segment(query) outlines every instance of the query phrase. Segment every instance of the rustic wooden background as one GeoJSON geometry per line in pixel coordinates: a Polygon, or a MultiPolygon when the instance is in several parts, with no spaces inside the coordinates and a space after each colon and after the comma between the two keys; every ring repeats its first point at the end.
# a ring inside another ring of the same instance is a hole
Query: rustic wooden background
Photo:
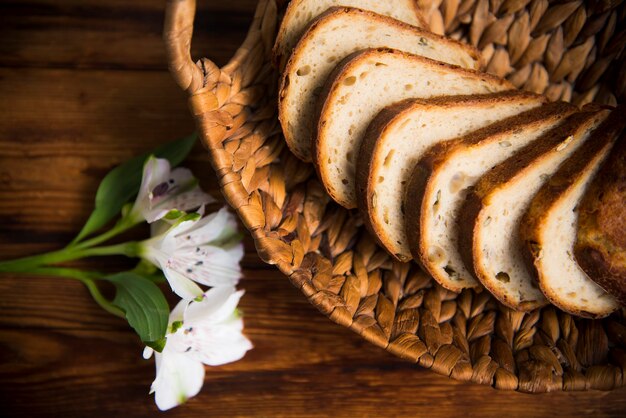
{"type": "MultiPolygon", "coordinates": [[[[160,0],[4,0],[0,2],[0,258],[10,258],[58,248],[74,236],[90,212],[96,186],[105,173],[120,161],[193,131],[184,96],[169,78],[160,37],[164,2],[160,0]]],[[[420,416],[424,417],[469,416],[626,416],[626,389],[612,392],[560,393],[538,395],[498,392],[488,387],[456,382],[395,358],[325,318],[276,270],[260,262],[249,239],[246,244],[243,308],[247,333],[256,347],[241,362],[209,369],[202,394],[166,416],[420,416]]],[[[153,362],[141,359],[141,345],[125,323],[99,310],[81,285],[69,280],[3,275],[0,279],[0,416],[104,417],[114,414],[137,417],[157,412],[148,390],[154,375],[153,362]]],[[[196,58],[203,54],[224,65],[244,37],[256,0],[200,0],[194,48],[196,58]]],[[[199,147],[187,163],[215,196],[220,195],[204,154],[199,147]]],[[[127,260],[85,261],[87,267],[112,270],[128,266],[127,260]]]]}

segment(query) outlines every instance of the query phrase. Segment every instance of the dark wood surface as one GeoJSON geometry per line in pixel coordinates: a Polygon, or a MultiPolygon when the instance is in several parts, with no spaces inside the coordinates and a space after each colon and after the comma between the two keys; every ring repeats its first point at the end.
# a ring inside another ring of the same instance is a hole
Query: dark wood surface
{"type": "MultiPolygon", "coordinates": [[[[117,163],[164,142],[187,134],[194,129],[184,98],[167,73],[160,37],[164,2],[156,0],[37,0],[0,2],[0,255],[3,259],[59,248],[73,237],[91,211],[94,191],[101,177],[117,163]]],[[[259,261],[248,239],[242,286],[247,292],[241,303],[247,334],[256,347],[241,362],[209,369],[202,393],[166,416],[404,416],[431,417],[478,416],[626,416],[626,391],[529,395],[496,391],[488,387],[456,382],[397,359],[325,318],[279,272],[259,261]]],[[[98,309],[80,284],[69,280],[3,275],[0,279],[0,416],[49,416],[80,417],[128,416],[137,417],[158,413],[148,389],[154,376],[153,362],[141,359],[142,346],[126,324],[98,309]]],[[[194,46],[195,56],[205,55],[223,65],[244,37],[256,0],[200,1],[194,46]]],[[[220,195],[203,150],[198,148],[186,163],[201,178],[203,186],[216,196],[220,195]]],[[[84,267],[113,270],[129,266],[124,259],[85,261],[84,267]]]]}

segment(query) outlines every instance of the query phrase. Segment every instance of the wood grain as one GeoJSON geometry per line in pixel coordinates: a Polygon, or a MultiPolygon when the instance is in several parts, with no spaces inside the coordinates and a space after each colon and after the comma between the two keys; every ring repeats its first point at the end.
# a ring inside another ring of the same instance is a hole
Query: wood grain
{"type": "MultiPolygon", "coordinates": [[[[106,5],[96,0],[72,0],[60,2],[53,0],[34,1],[3,1],[0,5],[0,29],[3,35],[0,51],[2,65],[20,68],[29,67],[93,68],[163,70],[167,68],[161,35],[163,23],[163,12],[164,2],[151,0],[127,1],[107,1],[106,5]]],[[[197,58],[210,52],[210,58],[223,65],[243,40],[257,0],[241,0],[228,2],[199,0],[196,21],[197,28],[192,51],[197,58]]]]}
{"type": "MultiPolygon", "coordinates": [[[[0,220],[0,257],[9,258],[60,247],[72,238],[89,214],[98,180],[116,163],[194,130],[184,97],[166,72],[160,37],[163,2],[158,0],[122,1],[41,0],[37,1],[4,1],[0,6],[0,220]]],[[[422,416],[426,417],[469,416],[625,416],[626,391],[531,395],[496,391],[491,388],[453,381],[395,358],[325,318],[279,272],[259,261],[250,240],[246,240],[243,287],[247,290],[241,305],[245,316],[246,332],[256,347],[240,362],[207,370],[207,380],[201,394],[167,416],[422,416]]],[[[156,408],[148,392],[154,373],[152,361],[142,360],[140,343],[124,322],[99,310],[79,283],[56,279],[2,275],[0,285],[0,416],[106,417],[114,414],[137,417],[155,414],[156,408]]],[[[243,38],[255,0],[201,1],[194,48],[197,57],[201,51],[223,65],[243,38]]],[[[203,150],[198,147],[187,162],[207,190],[220,194],[203,150]]],[[[88,260],[79,265],[109,271],[129,267],[128,261],[116,258],[110,261],[88,260]]],[[[138,229],[130,236],[141,236],[147,231],[138,229]]]]}

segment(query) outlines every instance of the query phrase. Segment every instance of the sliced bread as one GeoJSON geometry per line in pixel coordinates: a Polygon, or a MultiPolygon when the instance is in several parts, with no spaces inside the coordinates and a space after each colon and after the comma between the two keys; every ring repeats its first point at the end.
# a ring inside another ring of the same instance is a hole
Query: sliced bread
{"type": "Polygon", "coordinates": [[[336,6],[352,7],[375,12],[382,15],[389,16],[403,22],[419,27],[427,29],[428,25],[422,16],[417,4],[417,0],[389,0],[385,1],[375,0],[292,0],[286,10],[279,29],[273,51],[274,61],[281,70],[292,52],[291,51],[305,31],[308,24],[315,18],[330,8],[336,6]]]}
{"type": "Polygon", "coordinates": [[[529,311],[548,303],[529,270],[523,257],[519,233],[520,222],[533,197],[564,160],[570,156],[589,138],[590,134],[608,115],[609,111],[586,111],[572,115],[554,129],[550,131],[486,173],[468,194],[459,215],[459,249],[467,267],[471,269],[483,285],[502,303],[516,310],[529,311]]]}
{"type": "MultiPolygon", "coordinates": [[[[594,281],[618,300],[621,305],[626,307],[626,133],[624,131],[615,144],[609,156],[600,169],[587,191],[578,208],[579,213],[577,239],[574,249],[574,254],[579,265],[588,275],[594,281]]],[[[625,107],[619,107],[614,112],[621,112],[621,120],[626,120],[625,107]]]]}
{"type": "Polygon", "coordinates": [[[316,169],[327,192],[335,201],[347,208],[355,208],[357,204],[355,182],[357,158],[365,131],[375,115],[387,106],[404,99],[411,98],[495,93],[512,89],[511,83],[491,75],[450,65],[400,51],[387,49],[370,49],[351,54],[333,71],[320,95],[314,119],[318,122],[314,126],[314,155],[316,169]]]}
{"type": "Polygon", "coordinates": [[[353,52],[367,48],[384,47],[394,48],[463,67],[475,69],[480,68],[480,53],[469,45],[445,38],[385,16],[371,12],[352,8],[331,8],[314,20],[296,46],[282,74],[278,105],[279,117],[288,146],[296,156],[304,161],[311,161],[311,134],[316,101],[323,86],[333,69],[340,61],[353,52]]]}
{"type": "Polygon", "coordinates": [[[430,99],[410,99],[392,105],[382,110],[369,125],[360,148],[356,169],[356,188],[358,205],[366,225],[384,248],[399,261],[409,261],[412,257],[405,231],[405,212],[400,197],[404,196],[408,180],[415,164],[429,147],[439,142],[461,136],[499,120],[504,119],[545,103],[545,98],[535,94],[513,91],[500,93],[468,96],[447,96],[430,99]]]}
{"type": "Polygon", "coordinates": [[[562,123],[563,119],[576,110],[574,106],[564,103],[550,103],[509,118],[504,118],[484,128],[461,137],[435,145],[424,154],[412,173],[405,198],[406,216],[406,234],[412,254],[443,287],[458,292],[465,288],[479,286],[473,275],[466,267],[459,252],[457,219],[469,188],[486,172],[550,130],[562,123]]]}
{"type": "Polygon", "coordinates": [[[589,139],[569,158],[560,166],[558,170],[541,188],[532,200],[520,224],[520,237],[523,243],[522,250],[531,271],[535,276],[544,295],[558,308],[575,315],[593,318],[605,317],[620,306],[615,299],[587,276],[574,259],[574,245],[576,238],[578,212],[577,208],[585,190],[609,152],[617,136],[626,124],[626,118],[613,111],[610,116],[591,134],[589,139]]]}

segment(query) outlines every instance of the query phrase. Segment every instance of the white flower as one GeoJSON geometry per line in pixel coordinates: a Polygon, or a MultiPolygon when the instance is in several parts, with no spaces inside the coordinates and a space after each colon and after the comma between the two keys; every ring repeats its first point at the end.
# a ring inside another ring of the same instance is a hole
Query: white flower
{"type": "Polygon", "coordinates": [[[184,217],[176,224],[163,233],[143,242],[141,246],[141,255],[159,267],[164,273],[173,291],[184,299],[190,300],[202,295],[202,290],[195,282],[209,286],[233,286],[237,284],[241,276],[241,271],[239,263],[243,256],[243,247],[237,232],[237,226],[234,216],[223,207],[221,210],[204,217],[199,214],[191,214],[184,217]]]}
{"type": "MultiPolygon", "coordinates": [[[[150,393],[155,393],[155,401],[159,409],[163,411],[170,409],[184,402],[188,399],[198,394],[203,384],[205,372],[204,366],[199,362],[184,353],[180,353],[169,350],[166,345],[162,353],[156,353],[155,357],[156,371],[156,377],[151,386],[150,393]]],[[[149,356],[153,353],[148,349],[144,351],[144,357],[149,356]]]]}
{"type": "Polygon", "coordinates": [[[187,211],[215,201],[211,196],[203,192],[199,187],[196,180],[188,169],[182,168],[177,168],[172,171],[169,161],[165,159],[160,159],[150,156],[144,164],[142,181],[140,189],[130,215],[135,222],[140,222],[144,220],[151,223],[164,217],[172,210],[181,211],[187,211]]]}
{"type": "MultiPolygon", "coordinates": [[[[252,346],[251,342],[242,334],[243,322],[235,309],[244,292],[229,286],[210,289],[204,294],[201,301],[181,301],[170,314],[169,327],[170,332],[166,337],[166,344],[162,352],[155,355],[156,365],[156,377],[152,384],[150,393],[155,393],[155,401],[160,410],[166,410],[178,405],[199,392],[204,380],[204,364],[212,366],[221,365],[241,359],[252,346]]],[[[144,351],[144,357],[149,358],[154,351],[147,347],[144,351]]]]}

